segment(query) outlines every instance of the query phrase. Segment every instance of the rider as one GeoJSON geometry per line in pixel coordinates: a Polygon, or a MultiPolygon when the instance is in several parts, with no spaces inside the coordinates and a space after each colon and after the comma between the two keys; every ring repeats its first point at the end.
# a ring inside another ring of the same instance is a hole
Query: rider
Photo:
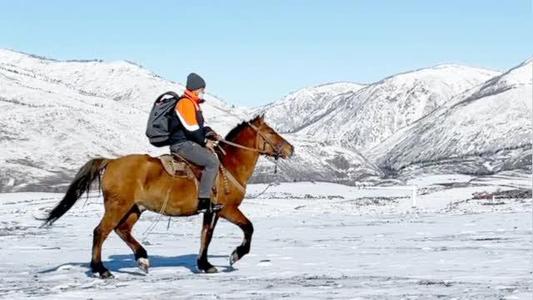
{"type": "Polygon", "coordinates": [[[183,94],[177,103],[175,109],[175,113],[171,114],[170,125],[171,134],[170,139],[171,143],[170,147],[170,151],[177,154],[193,163],[204,167],[200,181],[198,195],[198,213],[209,212],[211,213],[222,209],[222,205],[213,203],[212,200],[211,190],[214,185],[220,163],[217,156],[214,152],[214,148],[222,137],[209,127],[205,125],[200,104],[205,101],[203,98],[206,85],[204,79],[195,73],[190,73],[187,78],[186,88],[183,94]]]}

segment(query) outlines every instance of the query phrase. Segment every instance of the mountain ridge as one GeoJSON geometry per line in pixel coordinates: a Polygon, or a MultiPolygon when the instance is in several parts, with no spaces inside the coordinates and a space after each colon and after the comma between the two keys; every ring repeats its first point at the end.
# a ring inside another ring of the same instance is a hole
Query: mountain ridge
{"type": "MultiPolygon", "coordinates": [[[[463,126],[438,127],[440,123],[452,122],[454,114],[436,118],[439,113],[471,107],[465,101],[477,93],[489,103],[497,103],[497,111],[481,107],[485,114],[498,120],[497,127],[509,118],[516,129],[527,126],[520,111],[528,110],[520,107],[507,110],[502,101],[524,98],[528,78],[519,65],[503,73],[489,70],[454,64],[442,64],[426,68],[395,74],[374,83],[332,82],[297,90],[278,100],[259,107],[249,108],[234,106],[208,93],[204,113],[211,126],[223,134],[252,114],[265,113],[268,122],[296,147],[295,156],[289,161],[279,160],[279,174],[273,176],[274,162],[261,158],[251,181],[256,182],[317,180],[354,184],[360,181],[376,184],[392,178],[401,182],[416,172],[456,172],[495,172],[514,168],[523,169],[531,158],[530,142],[519,147],[518,139],[505,139],[504,129],[495,129],[492,136],[472,135],[477,144],[467,144],[463,149],[451,143],[443,145],[433,141],[445,155],[439,156],[441,152],[430,153],[412,141],[429,132],[426,127],[440,128],[442,138],[460,128],[465,135],[477,126],[489,124],[480,117],[463,126]],[[478,152],[487,154],[470,156],[484,139],[497,137],[501,152],[485,152],[482,146],[478,152]],[[418,158],[434,159],[443,158],[442,162],[431,162],[426,168],[418,158]],[[501,91],[501,96],[490,94],[494,91],[501,91]],[[525,81],[516,85],[517,78],[525,81]]],[[[121,60],[109,63],[100,60],[62,61],[0,49],[0,108],[3,112],[0,122],[0,191],[61,191],[86,159],[96,156],[115,157],[130,153],[147,153],[155,156],[169,150],[150,147],[143,133],[148,112],[155,97],[166,90],[183,90],[183,85],[163,78],[137,64],[121,60]]],[[[521,64],[529,68],[530,58],[521,64]]],[[[520,130],[520,137],[527,131],[520,130]]]]}

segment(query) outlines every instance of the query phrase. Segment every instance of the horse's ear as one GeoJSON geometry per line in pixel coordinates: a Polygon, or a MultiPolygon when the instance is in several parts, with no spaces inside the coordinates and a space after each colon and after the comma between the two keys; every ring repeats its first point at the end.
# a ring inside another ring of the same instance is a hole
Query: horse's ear
{"type": "Polygon", "coordinates": [[[264,123],[264,118],[265,114],[263,113],[261,114],[256,115],[253,119],[253,121],[259,122],[259,124],[264,123]]]}

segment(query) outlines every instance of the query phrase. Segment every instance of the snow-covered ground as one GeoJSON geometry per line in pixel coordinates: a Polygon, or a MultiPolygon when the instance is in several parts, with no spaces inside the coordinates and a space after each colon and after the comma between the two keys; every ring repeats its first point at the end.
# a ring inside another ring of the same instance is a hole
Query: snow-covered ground
{"type": "Polygon", "coordinates": [[[533,295],[532,270],[532,228],[531,199],[470,200],[473,192],[530,188],[531,178],[510,174],[482,178],[453,175],[443,175],[414,179],[409,184],[418,186],[417,207],[412,208],[411,190],[394,187],[383,189],[360,188],[329,183],[285,183],[273,186],[261,194],[265,184],[250,185],[242,209],[254,223],[255,229],[251,253],[232,267],[228,266],[228,255],[241,241],[242,235],[237,227],[225,221],[219,222],[210,250],[210,261],[221,271],[216,274],[198,274],[195,268],[201,221],[200,216],[172,219],[168,228],[168,218],[162,217],[148,236],[142,234],[157,218],[157,214],[145,213],[134,229],[134,234],[139,240],[144,239],[152,266],[147,276],[137,269],[129,248],[113,233],[104,245],[104,262],[117,278],[105,280],[93,277],[88,268],[93,229],[101,215],[101,199],[95,191],[88,200],[83,199],[50,229],[37,228],[41,223],[34,219],[56,203],[62,194],[38,193],[0,194],[0,298],[82,299],[191,299],[266,299],[279,298],[316,299],[329,298],[352,299],[416,298],[501,299],[530,299],[533,295]]]}

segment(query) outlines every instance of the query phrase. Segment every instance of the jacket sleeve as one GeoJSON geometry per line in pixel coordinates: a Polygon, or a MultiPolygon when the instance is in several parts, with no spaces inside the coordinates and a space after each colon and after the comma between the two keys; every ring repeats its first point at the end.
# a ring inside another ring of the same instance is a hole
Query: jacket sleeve
{"type": "Polygon", "coordinates": [[[185,129],[187,137],[191,140],[205,147],[206,141],[205,133],[204,128],[199,127],[198,121],[196,117],[196,111],[194,105],[190,100],[186,99],[182,99],[177,102],[176,108],[176,113],[181,123],[185,129]]]}
{"type": "Polygon", "coordinates": [[[208,126],[204,126],[204,133],[206,137],[206,138],[210,139],[208,138],[214,139],[217,135],[217,134],[212,128],[208,126]]]}

